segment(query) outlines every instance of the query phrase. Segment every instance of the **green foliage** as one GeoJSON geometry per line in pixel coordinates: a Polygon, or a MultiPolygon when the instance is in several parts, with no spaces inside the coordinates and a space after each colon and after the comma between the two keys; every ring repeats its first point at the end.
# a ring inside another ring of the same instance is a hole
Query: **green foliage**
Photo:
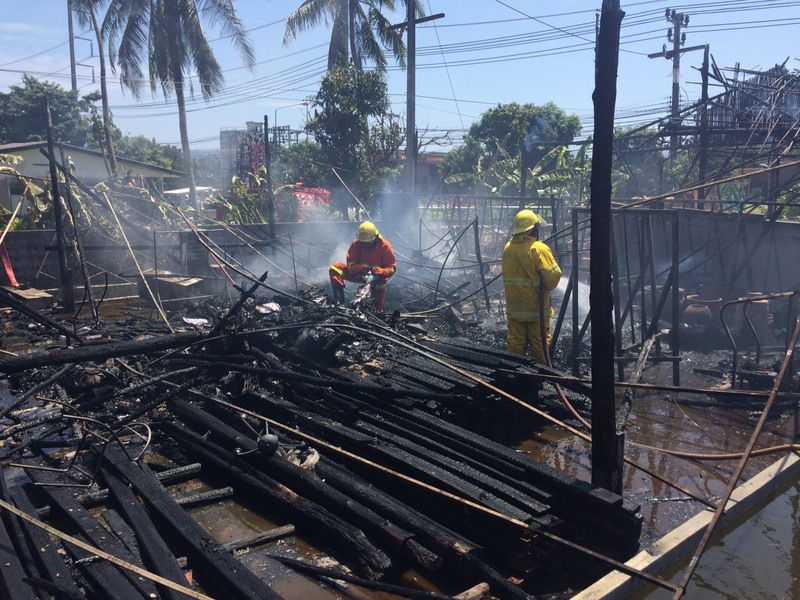
{"type": "Polygon", "coordinates": [[[186,112],[187,74],[192,73],[192,81],[196,81],[204,99],[208,100],[225,86],[223,71],[206,36],[203,20],[210,26],[217,26],[225,40],[231,41],[248,68],[255,64],[254,51],[249,40],[247,30],[237,16],[231,0],[155,0],[149,1],[111,0],[103,22],[102,32],[109,45],[112,66],[119,68],[121,84],[139,98],[147,81],[153,94],[160,88],[167,99],[174,93],[177,105],[185,171],[190,190],[189,199],[197,207],[196,182],[190,148],[186,112]],[[147,75],[142,67],[147,64],[147,75]]]}
{"type": "Polygon", "coordinates": [[[232,191],[230,197],[226,199],[219,195],[206,200],[206,205],[223,209],[222,221],[231,224],[242,224],[265,223],[267,219],[264,210],[265,204],[263,196],[264,166],[256,173],[249,173],[246,181],[237,176],[232,177],[232,191]]]}
{"type": "Polygon", "coordinates": [[[302,182],[303,185],[311,187],[322,187],[325,183],[328,170],[324,166],[324,156],[320,145],[311,141],[302,141],[280,149],[273,168],[273,179],[278,182],[289,184],[302,182]]]}
{"type": "MultiPolygon", "coordinates": [[[[362,72],[350,66],[335,69],[326,75],[317,94],[312,98],[313,114],[306,123],[306,129],[313,134],[320,148],[322,161],[328,168],[323,182],[331,189],[346,187],[362,201],[369,209],[376,193],[385,183],[386,167],[394,167],[391,161],[397,162],[397,147],[401,138],[397,124],[388,116],[389,106],[386,83],[378,72],[362,72]]],[[[336,197],[345,198],[350,195],[341,194],[336,197]]],[[[339,205],[338,209],[342,210],[347,207],[339,205]]]]}
{"type": "Polygon", "coordinates": [[[485,112],[479,121],[471,126],[468,135],[483,144],[486,154],[493,154],[497,145],[504,147],[512,155],[521,152],[529,165],[537,162],[555,146],[570,144],[581,129],[579,117],[568,114],[551,102],[541,106],[515,103],[500,105],[485,112]]]}
{"type": "Polygon", "coordinates": [[[519,195],[521,191],[534,197],[540,189],[564,190],[581,169],[566,148],[580,130],[580,121],[576,115],[569,115],[552,103],[541,106],[512,104],[500,105],[485,112],[479,121],[471,126],[462,146],[448,153],[443,162],[442,171],[449,191],[519,195]]]}
{"type": "Polygon", "coordinates": [[[619,176],[615,177],[614,196],[620,198],[631,198],[639,196],[651,196],[659,194],[663,180],[665,163],[664,149],[662,140],[656,129],[617,128],[614,133],[614,168],[619,176]]]}
{"type": "MultiPolygon", "coordinates": [[[[367,61],[371,62],[379,73],[386,73],[387,63],[383,49],[388,48],[401,66],[405,66],[406,51],[401,30],[393,27],[384,12],[395,11],[395,0],[304,0],[299,8],[288,15],[283,44],[288,44],[298,33],[315,27],[323,23],[327,26],[331,24],[331,37],[329,46],[328,71],[351,65],[362,72],[367,61]]],[[[424,16],[423,4],[418,0],[414,0],[417,16],[424,16]]],[[[404,0],[400,3],[407,6],[408,0],[404,0]]]]}
{"type": "Polygon", "coordinates": [[[124,136],[117,140],[115,144],[119,157],[171,169],[180,170],[183,163],[183,158],[181,150],[173,146],[160,145],[154,139],[150,139],[144,136],[124,136]]]}
{"type": "Polygon", "coordinates": [[[800,220],[800,184],[796,184],[781,192],[777,200],[779,204],[786,205],[782,213],[783,218],[793,220],[800,220]]]}
{"type": "Polygon", "coordinates": [[[213,153],[194,159],[194,167],[196,182],[198,186],[220,187],[221,159],[219,153],[213,153]]]}
{"type": "Polygon", "coordinates": [[[91,141],[90,111],[93,103],[99,99],[99,95],[95,93],[80,98],[76,92],[68,91],[60,85],[40,80],[25,74],[22,79],[22,85],[11,86],[8,93],[0,93],[0,143],[13,143],[43,140],[47,138],[47,123],[42,103],[46,95],[49,99],[51,117],[56,139],[61,142],[85,148],[91,141]]]}

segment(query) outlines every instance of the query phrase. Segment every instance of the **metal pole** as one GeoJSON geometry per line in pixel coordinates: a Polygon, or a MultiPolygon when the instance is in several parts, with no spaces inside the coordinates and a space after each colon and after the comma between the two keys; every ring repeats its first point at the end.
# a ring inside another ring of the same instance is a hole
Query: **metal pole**
{"type": "Polygon", "coordinates": [[[408,0],[407,5],[407,25],[408,29],[407,36],[407,80],[406,149],[407,189],[410,194],[415,194],[417,149],[415,114],[415,73],[416,65],[415,16],[416,2],[408,0]]]}
{"type": "Polygon", "coordinates": [[[76,66],[74,42],[73,21],[73,15],[72,0],[67,0],[68,18],[68,32],[69,40],[70,62],[71,84],[71,88],[73,92],[77,92],[76,66]]]}
{"type": "MultiPolygon", "coordinates": [[[[698,173],[700,183],[704,183],[707,177],[708,155],[709,136],[708,125],[708,104],[709,98],[708,94],[709,76],[709,45],[705,45],[703,63],[701,73],[702,83],[701,94],[700,121],[699,125],[700,127],[699,144],[700,144],[698,163],[698,173]]],[[[703,187],[698,190],[698,208],[702,210],[705,208],[705,199],[707,195],[707,188],[703,187]]]]}
{"type": "Polygon", "coordinates": [[[268,117],[265,113],[264,118],[264,135],[265,153],[266,185],[266,203],[267,215],[269,226],[270,235],[273,241],[276,236],[275,229],[275,201],[271,177],[271,155],[268,137],[268,117]]]}

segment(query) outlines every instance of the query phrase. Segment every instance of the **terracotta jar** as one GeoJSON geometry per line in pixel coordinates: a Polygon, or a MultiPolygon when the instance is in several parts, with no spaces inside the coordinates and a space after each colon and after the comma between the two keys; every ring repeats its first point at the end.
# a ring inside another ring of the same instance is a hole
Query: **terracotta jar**
{"type": "Polygon", "coordinates": [[[691,326],[708,326],[712,324],[712,311],[706,304],[698,303],[690,303],[684,312],[683,317],[684,323],[691,326]]]}

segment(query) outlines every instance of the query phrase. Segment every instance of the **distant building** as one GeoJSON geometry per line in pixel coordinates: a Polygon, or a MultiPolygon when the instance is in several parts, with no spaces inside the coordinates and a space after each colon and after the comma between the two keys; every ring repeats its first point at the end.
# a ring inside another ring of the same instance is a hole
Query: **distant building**
{"type": "MultiPolygon", "coordinates": [[[[21,176],[43,187],[49,187],[51,178],[49,159],[41,152],[47,150],[47,141],[34,141],[21,143],[0,144],[0,154],[19,156],[23,160],[14,167],[21,176]]],[[[103,153],[65,144],[60,144],[73,175],[86,186],[91,187],[109,179],[107,163],[103,153]]],[[[125,174],[126,179],[133,181],[184,177],[184,173],[137,161],[117,157],[118,169],[125,174]]],[[[11,200],[21,198],[23,191],[23,185],[16,176],[0,173],[0,204],[10,209],[14,205],[11,200]]],[[[60,150],[56,149],[57,163],[61,163],[60,150]]]]}
{"type": "MultiPolygon", "coordinates": [[[[248,173],[255,172],[262,166],[266,164],[266,154],[264,140],[264,122],[247,121],[245,129],[235,128],[228,128],[220,130],[220,155],[222,186],[225,193],[231,191],[231,181],[233,176],[243,177],[248,173]]],[[[297,142],[302,131],[292,129],[288,126],[270,127],[270,151],[274,154],[278,148],[285,147],[297,142]]]]}

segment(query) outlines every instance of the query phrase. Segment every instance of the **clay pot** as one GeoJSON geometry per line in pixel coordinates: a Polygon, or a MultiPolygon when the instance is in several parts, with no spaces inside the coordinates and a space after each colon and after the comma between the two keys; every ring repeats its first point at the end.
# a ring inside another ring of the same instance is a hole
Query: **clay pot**
{"type": "MultiPolygon", "coordinates": [[[[747,314],[753,322],[759,319],[766,323],[771,323],[770,314],[770,303],[768,299],[752,300],[747,310],[747,314]]],[[[736,306],[734,321],[736,327],[742,327],[746,325],[744,314],[744,303],[741,303],[736,306]]]]}
{"type": "Polygon", "coordinates": [[[710,308],[704,304],[689,304],[683,314],[683,322],[688,325],[705,327],[711,324],[712,320],[710,308]]]}
{"type": "Polygon", "coordinates": [[[719,317],[719,313],[722,303],[722,298],[718,297],[712,298],[705,298],[699,295],[688,295],[685,300],[689,306],[696,304],[702,305],[708,308],[713,320],[717,320],[719,317]]]}
{"type": "Polygon", "coordinates": [[[712,312],[708,305],[698,303],[690,303],[684,312],[683,319],[684,323],[691,326],[707,326],[712,324],[712,312]]]}

